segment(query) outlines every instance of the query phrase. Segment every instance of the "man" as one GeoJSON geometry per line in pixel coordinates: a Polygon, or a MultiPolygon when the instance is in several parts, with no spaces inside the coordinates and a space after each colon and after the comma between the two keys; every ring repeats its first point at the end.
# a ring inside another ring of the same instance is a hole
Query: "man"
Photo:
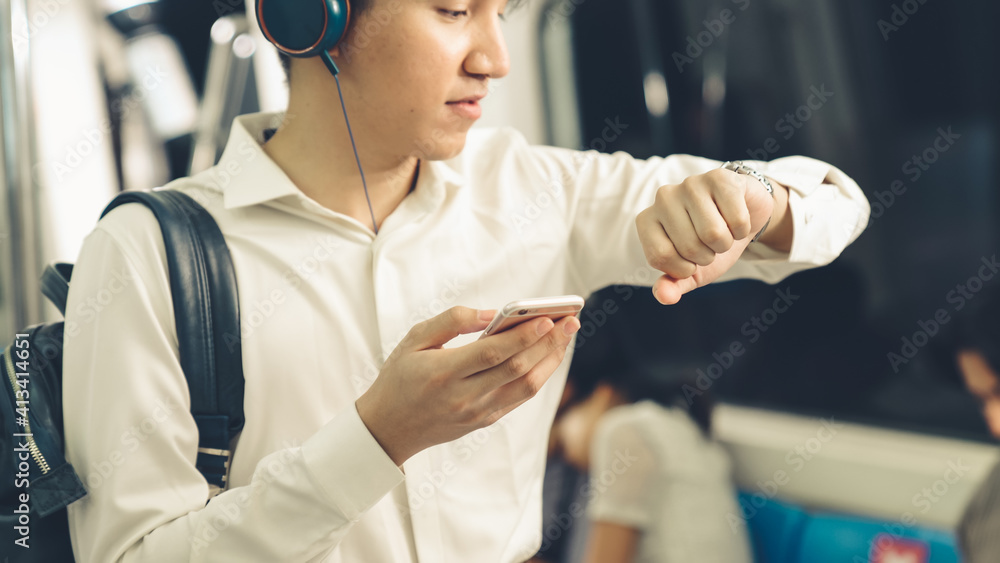
{"type": "Polygon", "coordinates": [[[580,322],[537,320],[477,342],[494,309],[514,299],[575,293],[583,295],[615,282],[652,286],[660,303],[675,303],[682,294],[712,281],[746,276],[774,282],[798,270],[829,263],[864,230],[869,207],[859,187],[835,167],[801,157],[755,164],[774,185],[773,197],[759,180],[719,168],[720,163],[688,156],[642,160],[529,145],[511,129],[469,132],[491,80],[506,75],[510,63],[499,25],[506,0],[353,2],[352,25],[344,42],[329,52],[340,68],[344,97],[367,180],[371,212],[354,158],[335,83],[318,58],[293,61],[288,112],[239,117],[224,154],[215,168],[169,185],[199,199],[217,219],[234,257],[242,312],[246,426],[234,443],[227,491],[216,494],[194,468],[198,437],[187,407],[188,393],[176,356],[176,340],[160,233],[150,213],[139,206],[122,206],[106,216],[84,243],[74,274],[67,315],[80,329],[65,341],[67,456],[90,485],[90,495],[70,507],[71,532],[79,561],[262,561],[437,562],[524,561],[541,543],[540,502],[547,436],[566,378],[565,352],[580,322]],[[87,302],[106,290],[114,273],[128,281],[95,308],[87,302]],[[381,31],[362,43],[353,41],[374,21],[381,31]],[[770,221],[758,242],[749,242],[770,221]]]}
{"type": "MultiPolygon", "coordinates": [[[[957,363],[967,389],[980,401],[987,425],[993,437],[1000,438],[1000,294],[991,289],[985,291],[971,302],[963,317],[958,334],[957,363]]],[[[971,499],[960,522],[957,534],[962,551],[970,563],[995,562],[1000,554],[1000,463],[993,469],[971,499]]]]}

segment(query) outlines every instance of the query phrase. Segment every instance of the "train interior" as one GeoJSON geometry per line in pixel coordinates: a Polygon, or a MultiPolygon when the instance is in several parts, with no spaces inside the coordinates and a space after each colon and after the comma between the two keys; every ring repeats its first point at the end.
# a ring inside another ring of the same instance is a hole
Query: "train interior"
{"type": "MultiPolygon", "coordinates": [[[[511,11],[504,26],[514,70],[494,86],[479,127],[514,126],[534,143],[606,152],[626,151],[639,158],[685,152],[721,160],[767,160],[799,153],[830,162],[855,177],[873,205],[869,228],[833,265],[795,275],[776,286],[740,280],[697,290],[672,307],[660,307],[642,287],[629,300],[610,290],[593,300],[615,299],[622,312],[607,326],[628,335],[634,354],[653,367],[681,353],[692,356],[718,402],[713,421],[716,435],[733,457],[741,515],[751,532],[756,562],[921,561],[947,563],[961,561],[954,532],[965,506],[1000,456],[975,400],[960,386],[941,310],[954,314],[987,280],[979,272],[997,251],[1000,45],[992,26],[1000,14],[1000,5],[986,1],[742,0],[538,0],[511,11]]],[[[220,155],[235,115],[281,109],[287,102],[287,88],[274,50],[264,39],[242,0],[7,0],[0,3],[6,36],[1,55],[3,175],[0,212],[0,278],[0,342],[31,320],[59,318],[39,292],[37,275],[49,261],[72,262],[107,201],[120,191],[154,187],[210,167],[220,155]]],[[[583,331],[601,332],[599,312],[584,310],[583,331]]]]}

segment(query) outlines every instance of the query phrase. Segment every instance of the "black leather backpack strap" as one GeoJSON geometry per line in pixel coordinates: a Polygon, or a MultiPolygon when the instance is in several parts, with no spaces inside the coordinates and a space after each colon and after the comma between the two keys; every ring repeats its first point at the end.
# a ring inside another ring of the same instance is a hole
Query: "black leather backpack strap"
{"type": "Polygon", "coordinates": [[[115,208],[126,203],[140,203],[148,207],[157,219],[163,233],[179,346],[180,362],[191,394],[191,411],[199,428],[198,468],[210,483],[225,487],[228,465],[230,439],[243,428],[244,421],[243,402],[244,390],[238,293],[235,272],[226,242],[212,215],[190,197],[176,190],[157,190],[150,192],[129,191],[118,195],[104,210],[102,217],[115,208]]]}
{"type": "Polygon", "coordinates": [[[41,277],[41,291],[57,308],[65,317],[65,309],[68,296],[69,282],[72,272],[73,264],[69,263],[53,263],[46,266],[41,277]]]}

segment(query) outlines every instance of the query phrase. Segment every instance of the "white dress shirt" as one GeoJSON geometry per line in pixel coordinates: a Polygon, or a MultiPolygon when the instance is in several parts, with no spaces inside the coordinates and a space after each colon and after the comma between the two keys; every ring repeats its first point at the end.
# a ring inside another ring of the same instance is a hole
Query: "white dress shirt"
{"type": "Polygon", "coordinates": [[[616,524],[641,531],[633,563],[753,563],[751,545],[733,484],[730,459],[721,445],[707,437],[682,409],[664,407],[650,399],[609,409],[599,420],[592,440],[588,513],[591,520],[616,524]]]}
{"type": "MultiPolygon", "coordinates": [[[[420,452],[397,468],[359,419],[353,402],[368,389],[389,353],[413,325],[455,305],[492,310],[514,299],[565,294],[586,295],[613,282],[650,286],[660,273],[647,266],[634,225],[635,215],[653,203],[656,188],[720,166],[716,161],[681,155],[640,161],[622,153],[611,155],[531,146],[513,129],[473,130],[461,155],[449,161],[423,163],[416,186],[374,235],[369,225],[325,208],[303,194],[261,148],[264,130],[278,126],[282,115],[262,113],[238,117],[218,166],[167,185],[194,197],[212,213],[226,237],[238,278],[242,323],[246,426],[234,442],[228,490],[217,495],[195,468],[197,434],[181,369],[161,232],[151,212],[142,205],[122,206],[109,213],[86,239],[74,270],[66,317],[64,387],[67,454],[90,493],[68,509],[75,553],[79,562],[140,561],[264,561],[478,563],[523,561],[541,543],[541,488],[548,432],[565,382],[568,357],[538,394],[495,425],[420,452]]],[[[726,278],[749,277],[775,282],[798,270],[829,263],[865,229],[869,206],[859,187],[838,169],[812,159],[795,157],[758,165],[774,179],[790,187],[795,236],[789,255],[754,243],[726,278]]],[[[448,346],[466,345],[479,335],[457,337],[448,346]]]]}

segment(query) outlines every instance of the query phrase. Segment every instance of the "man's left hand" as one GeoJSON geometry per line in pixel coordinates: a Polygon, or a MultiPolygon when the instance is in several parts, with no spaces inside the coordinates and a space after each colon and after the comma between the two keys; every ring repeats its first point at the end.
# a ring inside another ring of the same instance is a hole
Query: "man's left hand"
{"type": "MultiPolygon", "coordinates": [[[[733,266],[770,217],[767,236],[790,229],[790,220],[786,220],[788,195],[787,188],[772,181],[775,192],[774,198],[758,179],[723,169],[716,169],[703,174],[689,177],[679,184],[662,186],[657,191],[654,204],[639,214],[636,219],[637,229],[648,263],[665,274],[653,284],[653,293],[661,304],[676,304],[683,294],[714,281],[733,266]]],[[[769,243],[765,236],[757,243],[769,243]]],[[[783,241],[772,236],[771,240],[783,241]]]]}

